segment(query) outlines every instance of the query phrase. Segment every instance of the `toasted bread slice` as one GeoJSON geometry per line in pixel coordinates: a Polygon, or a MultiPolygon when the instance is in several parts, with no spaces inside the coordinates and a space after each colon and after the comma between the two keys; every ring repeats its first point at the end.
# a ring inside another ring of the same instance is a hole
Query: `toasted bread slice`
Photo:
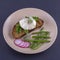
{"type": "MultiPolygon", "coordinates": [[[[13,27],[12,32],[13,37],[16,39],[23,37],[25,34],[26,36],[26,34],[22,28],[22,31],[19,33],[17,33],[16,30],[16,25],[20,23],[15,23],[17,24],[13,27]]],[[[31,30],[29,30],[29,32],[33,31],[38,28],[42,28],[41,27],[43,24],[44,23],[43,20],[39,19],[37,22],[36,26],[37,27],[31,30]]]]}

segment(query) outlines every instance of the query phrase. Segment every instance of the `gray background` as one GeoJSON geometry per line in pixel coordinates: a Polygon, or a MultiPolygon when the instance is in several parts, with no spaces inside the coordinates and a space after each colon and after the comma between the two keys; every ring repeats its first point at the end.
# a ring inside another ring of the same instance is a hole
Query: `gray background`
{"type": "Polygon", "coordinates": [[[60,60],[60,36],[59,38],[60,34],[59,33],[60,33],[59,29],[60,30],[59,26],[60,28],[60,0],[0,0],[0,60],[60,60]],[[2,31],[3,29],[2,30],[3,26],[3,25],[6,19],[10,14],[19,9],[26,8],[28,7],[39,8],[44,10],[51,14],[55,20],[58,26],[58,34],[57,38],[55,42],[52,47],[51,47],[47,50],[41,53],[33,55],[27,55],[20,53],[17,52],[10,48],[6,43],[3,37],[2,31]]]}

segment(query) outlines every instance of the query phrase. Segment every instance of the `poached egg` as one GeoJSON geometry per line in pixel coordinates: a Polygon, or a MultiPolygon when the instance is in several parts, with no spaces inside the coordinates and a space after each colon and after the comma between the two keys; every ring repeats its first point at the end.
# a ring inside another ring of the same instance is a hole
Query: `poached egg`
{"type": "Polygon", "coordinates": [[[35,28],[36,26],[36,21],[32,18],[34,17],[30,17],[26,18],[23,18],[23,19],[19,21],[19,23],[22,29],[23,28],[25,30],[31,30],[35,28]]]}

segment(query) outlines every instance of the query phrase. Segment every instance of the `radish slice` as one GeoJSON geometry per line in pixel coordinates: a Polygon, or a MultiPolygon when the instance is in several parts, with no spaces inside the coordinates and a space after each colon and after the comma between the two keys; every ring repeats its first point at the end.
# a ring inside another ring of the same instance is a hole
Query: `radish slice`
{"type": "Polygon", "coordinates": [[[24,45],[21,47],[25,48],[26,44],[24,41],[24,45]]]}
{"type": "Polygon", "coordinates": [[[22,40],[23,39],[16,39],[15,41],[14,39],[14,44],[22,48],[28,48],[30,45],[30,43],[22,40]]]}
{"type": "Polygon", "coordinates": [[[30,46],[30,43],[29,42],[25,42],[25,46],[24,47],[26,48],[30,46]]]}
{"type": "Polygon", "coordinates": [[[19,44],[19,46],[23,47],[23,46],[25,42],[21,42],[23,43],[19,44]]]}
{"type": "Polygon", "coordinates": [[[23,46],[25,48],[29,47],[30,45],[30,43],[25,42],[23,46]]]}
{"type": "Polygon", "coordinates": [[[23,42],[21,41],[23,40],[21,40],[18,39],[13,42],[17,45],[18,45],[23,42]]]}
{"type": "Polygon", "coordinates": [[[30,45],[30,43],[28,42],[26,42],[26,47],[29,47],[30,45]]]}

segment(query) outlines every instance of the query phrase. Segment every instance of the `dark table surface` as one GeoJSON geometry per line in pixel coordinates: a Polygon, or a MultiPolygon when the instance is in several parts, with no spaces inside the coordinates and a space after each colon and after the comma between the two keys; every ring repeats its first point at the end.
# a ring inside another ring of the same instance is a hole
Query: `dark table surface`
{"type": "Polygon", "coordinates": [[[60,34],[60,0],[0,0],[0,60],[60,60],[60,37],[58,36],[60,36],[59,32],[60,34]],[[56,40],[52,47],[51,47],[47,50],[41,53],[33,55],[27,55],[20,53],[17,52],[10,48],[6,43],[3,37],[3,33],[2,35],[3,31],[2,33],[3,29],[3,25],[6,19],[10,14],[19,9],[25,8],[29,8],[27,7],[39,8],[44,10],[51,14],[55,20],[58,26],[58,35],[56,40]]]}

